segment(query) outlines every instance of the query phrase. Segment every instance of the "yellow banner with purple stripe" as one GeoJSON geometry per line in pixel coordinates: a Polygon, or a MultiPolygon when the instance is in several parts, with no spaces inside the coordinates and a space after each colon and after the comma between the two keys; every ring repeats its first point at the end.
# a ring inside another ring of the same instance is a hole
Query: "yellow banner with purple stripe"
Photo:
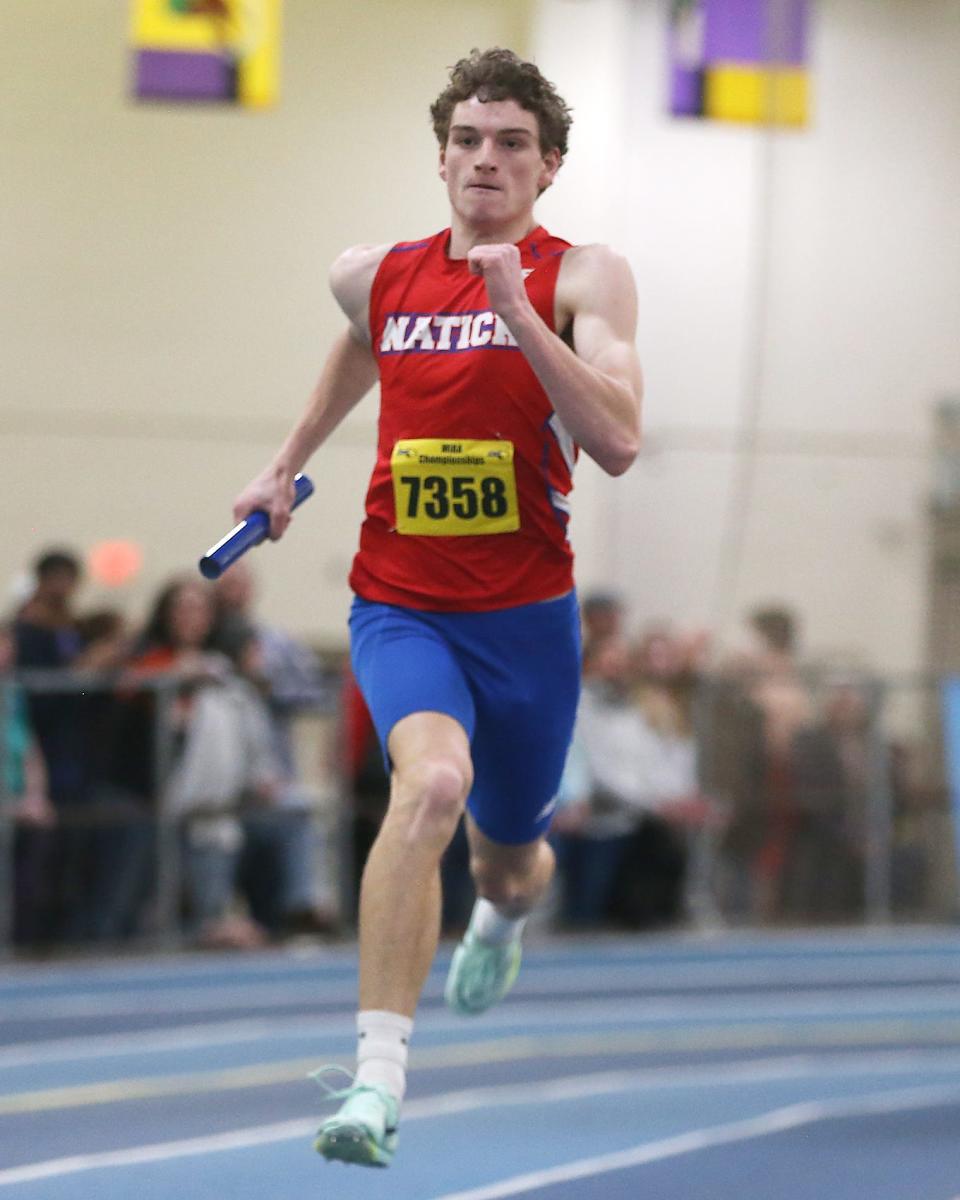
{"type": "Polygon", "coordinates": [[[802,127],[808,122],[810,105],[808,54],[810,6],[807,0],[672,0],[669,39],[670,62],[670,108],[671,114],[753,124],[802,127]]]}
{"type": "Polygon", "coordinates": [[[276,102],[279,86],[281,0],[133,0],[131,30],[134,57],[133,88],[136,98],[144,100],[235,104],[255,108],[269,107],[276,102]]]}

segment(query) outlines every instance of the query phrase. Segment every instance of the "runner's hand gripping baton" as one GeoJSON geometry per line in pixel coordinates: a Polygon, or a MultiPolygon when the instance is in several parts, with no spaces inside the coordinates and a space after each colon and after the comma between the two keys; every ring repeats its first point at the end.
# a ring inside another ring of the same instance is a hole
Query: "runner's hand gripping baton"
{"type": "MultiPolygon", "coordinates": [[[[199,562],[199,570],[204,577],[211,580],[217,579],[228,567],[248,550],[260,544],[269,535],[269,518],[266,512],[258,509],[251,512],[247,518],[238,524],[218,542],[209,548],[199,562]]],[[[315,490],[311,478],[299,472],[294,478],[295,496],[292,507],[295,508],[309,497],[315,490]]]]}

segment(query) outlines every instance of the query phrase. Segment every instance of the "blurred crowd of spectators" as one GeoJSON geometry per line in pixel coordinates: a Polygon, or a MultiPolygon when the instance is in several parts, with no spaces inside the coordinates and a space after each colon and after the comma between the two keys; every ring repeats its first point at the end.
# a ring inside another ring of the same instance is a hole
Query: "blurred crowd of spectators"
{"type": "Polygon", "coordinates": [[[703,923],[721,919],[749,924],[832,922],[862,919],[868,899],[868,858],[874,854],[881,903],[906,910],[919,900],[922,849],[911,837],[910,820],[932,797],[913,784],[907,750],[885,736],[877,683],[868,676],[807,670],[798,661],[796,616],[784,606],[762,607],[749,614],[740,650],[725,656],[714,655],[707,632],[683,633],[664,625],[646,629],[632,642],[624,634],[624,609],[614,596],[596,596],[584,602],[584,695],[555,823],[557,856],[563,867],[562,921],[572,927],[604,921],[644,927],[685,919],[703,923]]]}
{"type": "MultiPolygon", "coordinates": [[[[178,915],[201,945],[243,948],[298,932],[329,933],[354,914],[324,909],[312,810],[316,797],[299,777],[291,730],[299,714],[319,711],[337,720],[339,765],[351,800],[353,861],[343,867],[357,881],[386,806],[389,781],[364,703],[342,661],[324,665],[308,647],[257,618],[254,579],[241,562],[212,585],[191,576],[172,579],[157,593],[143,627],[132,628],[121,612],[75,612],[82,567],[74,554],[58,549],[37,559],[33,592],[0,630],[0,685],[5,682],[0,764],[15,827],[13,939],[26,945],[113,941],[149,932],[158,921],[158,812],[175,820],[178,831],[178,915]]],[[[584,691],[551,835],[559,867],[550,920],[559,928],[651,928],[686,920],[758,923],[851,920],[863,916],[868,855],[876,851],[876,797],[897,831],[918,805],[905,751],[883,738],[870,679],[832,677],[816,687],[798,662],[796,620],[786,608],[768,607],[750,614],[743,649],[718,661],[706,632],[683,632],[661,623],[630,636],[623,604],[613,595],[593,594],[583,601],[584,691]]],[[[463,926],[472,902],[462,828],[445,858],[444,925],[450,933],[463,926]]],[[[899,871],[893,862],[893,886],[907,897],[912,863],[899,871]]]]}
{"type": "Polygon", "coordinates": [[[684,913],[689,852],[700,832],[712,827],[718,818],[718,807],[705,796],[700,787],[694,704],[708,646],[705,634],[679,635],[665,625],[649,627],[633,641],[626,636],[623,606],[613,595],[587,595],[582,606],[584,685],[574,738],[562,783],[553,827],[561,890],[558,918],[561,924],[572,929],[613,922],[636,928],[676,921],[684,913]]]}
{"type": "Polygon", "coordinates": [[[299,780],[290,735],[297,712],[332,706],[337,685],[310,649],[256,618],[254,580],[245,564],[237,564],[213,586],[195,577],[173,578],[161,588],[141,629],[131,629],[124,615],[110,609],[80,616],[74,608],[82,571],[77,555],[56,549],[36,560],[34,591],[0,633],[0,683],[15,671],[18,685],[5,691],[3,766],[15,822],[13,940],[28,945],[117,940],[148,931],[157,920],[157,805],[180,824],[183,917],[203,945],[247,947],[286,933],[329,930],[332,919],[318,905],[311,817],[312,797],[299,780]]]}

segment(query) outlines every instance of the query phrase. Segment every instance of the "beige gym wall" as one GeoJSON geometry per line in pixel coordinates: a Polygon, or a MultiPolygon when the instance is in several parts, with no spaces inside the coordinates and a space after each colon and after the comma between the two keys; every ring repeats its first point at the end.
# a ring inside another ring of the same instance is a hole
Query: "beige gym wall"
{"type": "MultiPolygon", "coordinates": [[[[0,327],[0,430],[5,526],[0,552],[2,608],[9,611],[12,586],[40,547],[64,543],[84,551],[102,539],[127,538],[142,544],[147,561],[138,583],[115,593],[87,585],[82,606],[116,604],[138,620],[155,588],[173,571],[193,571],[199,553],[229,527],[232,496],[273,452],[302,406],[339,320],[325,281],[331,260],[350,243],[414,238],[446,225],[446,205],[427,108],[444,84],[446,68],[473,46],[508,45],[526,52],[531,5],[524,0],[285,0],[282,95],[277,109],[264,113],[135,104],[128,99],[127,0],[50,0],[43,4],[0,4],[0,41],[6,53],[0,88],[0,253],[4,282],[0,327]]],[[[345,640],[346,580],[375,436],[375,398],[369,397],[311,466],[319,488],[282,544],[261,549],[254,560],[269,618],[325,643],[345,640]]]]}
{"type": "Polygon", "coordinates": [[[580,586],[616,587],[629,602],[634,624],[665,617],[710,629],[727,642],[739,636],[745,612],[771,599],[792,605],[803,621],[805,651],[827,662],[862,663],[889,672],[909,672],[924,664],[928,615],[928,512],[933,481],[932,434],[935,403],[960,391],[960,6],[957,0],[821,0],[811,3],[812,116],[803,132],[674,119],[666,115],[666,4],[658,0],[539,0],[532,50],[539,64],[559,85],[576,110],[569,160],[541,207],[541,219],[568,238],[609,241],[631,260],[640,293],[639,347],[646,374],[646,453],[624,479],[607,480],[587,461],[579,466],[572,527],[580,586]]]}
{"type": "MultiPolygon", "coordinates": [[[[663,113],[665,0],[286,1],[283,101],[270,115],[135,106],[126,99],[126,0],[51,0],[46,5],[0,4],[7,68],[0,80],[0,248],[6,285],[0,305],[0,438],[8,529],[0,547],[1,588],[50,540],[86,547],[105,537],[138,539],[148,555],[141,584],[115,598],[135,616],[169,571],[193,568],[196,555],[228,526],[231,497],[276,446],[303,403],[338,320],[325,278],[337,250],[356,241],[415,237],[447,221],[427,112],[448,64],[471,46],[505,43],[532,54],[576,108],[569,160],[538,211],[546,224],[571,240],[607,240],[630,258],[641,291],[639,343],[648,378],[646,456],[624,480],[608,480],[587,461],[579,468],[572,529],[581,585],[619,587],[638,622],[662,616],[731,633],[750,604],[781,597],[804,615],[808,648],[906,671],[920,664],[925,640],[930,421],[935,400],[960,388],[959,7],[957,0],[826,0],[814,5],[814,120],[800,135],[671,120],[663,113]]],[[[371,396],[310,466],[320,486],[283,543],[254,555],[269,618],[321,640],[342,641],[349,568],[371,456],[376,402],[371,396]]],[[[87,604],[111,598],[88,588],[87,604]]]]}

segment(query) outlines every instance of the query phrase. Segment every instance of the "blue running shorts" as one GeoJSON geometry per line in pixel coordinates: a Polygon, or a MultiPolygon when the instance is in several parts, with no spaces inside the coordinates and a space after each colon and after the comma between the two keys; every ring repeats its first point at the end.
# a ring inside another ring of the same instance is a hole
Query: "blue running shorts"
{"type": "Polygon", "coordinates": [[[523,844],[539,838],[549,826],[574,724],[580,688],[580,625],[575,592],[558,599],[488,612],[437,613],[355,599],[350,614],[351,654],[354,673],[368,706],[389,768],[387,739],[396,722],[415,712],[442,712],[460,723],[470,740],[475,782],[466,804],[477,826],[488,838],[502,844],[523,844]]]}

